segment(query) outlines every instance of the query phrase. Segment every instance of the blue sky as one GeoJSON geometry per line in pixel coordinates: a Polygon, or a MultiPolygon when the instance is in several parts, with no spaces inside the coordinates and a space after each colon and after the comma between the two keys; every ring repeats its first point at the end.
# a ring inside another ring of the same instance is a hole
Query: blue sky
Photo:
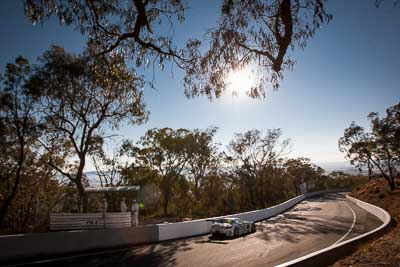
{"type": "MultiPolygon", "coordinates": [[[[332,22],[320,29],[304,50],[293,51],[293,57],[297,62],[293,71],[287,71],[278,91],[269,93],[265,100],[254,100],[243,98],[234,98],[228,95],[211,102],[204,97],[186,100],[183,93],[182,72],[174,71],[173,78],[168,70],[156,76],[156,90],[146,89],[145,100],[151,113],[148,124],[140,126],[124,126],[118,133],[121,137],[135,140],[148,129],[153,127],[196,128],[219,127],[217,139],[224,147],[236,132],[241,132],[255,128],[259,129],[282,128],[285,138],[291,138],[293,143],[291,157],[301,156],[308,157],[315,162],[335,162],[344,161],[344,156],[338,151],[337,142],[343,131],[354,120],[363,125],[367,125],[366,115],[372,111],[383,112],[388,107],[400,101],[400,69],[398,65],[400,61],[400,6],[394,7],[391,1],[385,1],[381,8],[376,8],[373,0],[337,0],[328,2],[328,10],[334,17],[332,22]]],[[[5,0],[1,2],[0,17],[0,30],[2,38],[0,45],[0,63],[1,69],[18,55],[22,55],[33,61],[52,44],[60,44],[70,51],[80,52],[84,45],[84,38],[71,27],[60,26],[55,18],[41,25],[31,25],[24,16],[22,1],[5,0]]],[[[219,11],[215,1],[205,0],[188,2],[191,8],[186,14],[187,21],[176,29],[175,35],[178,45],[190,37],[202,37],[207,28],[214,25],[219,11]]]]}

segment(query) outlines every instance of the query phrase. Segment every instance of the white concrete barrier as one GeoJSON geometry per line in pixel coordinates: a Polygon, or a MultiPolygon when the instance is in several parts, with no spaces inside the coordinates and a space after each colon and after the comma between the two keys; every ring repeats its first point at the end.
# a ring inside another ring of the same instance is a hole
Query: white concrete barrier
{"type": "Polygon", "coordinates": [[[304,200],[306,198],[304,195],[300,195],[285,202],[278,205],[274,206],[264,209],[252,211],[224,216],[225,217],[234,217],[239,218],[243,220],[254,221],[256,222],[264,220],[268,218],[276,215],[290,208],[304,200]]]}
{"type": "Polygon", "coordinates": [[[224,217],[224,218],[231,217],[239,218],[243,220],[254,221],[260,221],[270,217],[274,216],[279,213],[292,207],[300,202],[305,199],[305,195],[300,195],[285,202],[281,204],[271,207],[264,209],[229,215],[210,218],[198,220],[183,222],[174,223],[158,224],[159,236],[159,241],[169,240],[194,236],[207,234],[210,233],[211,222],[206,220],[211,220],[219,218],[224,217]]]}
{"type": "MultiPolygon", "coordinates": [[[[0,263],[7,262],[21,258],[27,258],[40,256],[59,255],[97,249],[149,243],[161,241],[207,234],[210,232],[211,222],[206,219],[192,221],[135,227],[94,230],[89,230],[67,231],[37,234],[24,234],[18,235],[0,236],[0,263]]],[[[276,215],[294,206],[311,195],[299,195],[281,204],[269,208],[230,215],[222,217],[237,217],[245,220],[256,221],[260,221],[276,215]]],[[[334,192],[338,190],[331,190],[322,193],[334,192]]],[[[317,192],[312,195],[321,194],[321,192],[317,192]]],[[[209,218],[214,219],[219,217],[209,218]]]]}
{"type": "Polygon", "coordinates": [[[148,226],[108,229],[65,231],[35,234],[27,234],[0,236],[0,263],[21,258],[27,258],[40,256],[59,255],[81,251],[105,248],[126,246],[131,245],[147,243],[158,241],[158,228],[153,224],[148,226]]]}
{"type": "Polygon", "coordinates": [[[210,232],[211,224],[212,223],[206,220],[209,220],[215,219],[223,217],[232,217],[239,218],[243,220],[254,221],[256,222],[261,221],[278,214],[294,206],[302,201],[307,198],[312,197],[316,195],[328,193],[334,193],[348,191],[350,190],[346,189],[335,189],[333,190],[325,190],[304,194],[306,195],[300,195],[278,205],[264,209],[229,215],[205,219],[185,222],[162,224],[158,224],[159,230],[159,241],[190,237],[200,235],[207,234],[210,232]]]}
{"type": "Polygon", "coordinates": [[[204,219],[200,220],[197,220],[184,222],[172,223],[158,224],[159,241],[161,241],[180,238],[201,235],[206,234],[210,232],[211,222],[204,219]]]}
{"type": "Polygon", "coordinates": [[[346,199],[356,204],[361,208],[374,215],[382,221],[382,224],[376,228],[368,232],[348,240],[332,245],[328,247],[309,254],[291,261],[279,265],[276,267],[299,266],[321,266],[330,265],[337,260],[346,255],[347,255],[354,245],[358,241],[379,232],[388,226],[391,220],[391,217],[389,213],[383,209],[377,206],[373,205],[352,197],[346,195],[346,199]]]}
{"type": "Polygon", "coordinates": [[[388,212],[381,208],[368,203],[352,197],[350,196],[346,196],[346,198],[365,210],[379,218],[383,223],[383,227],[384,225],[388,225],[390,223],[391,217],[388,212]]]}

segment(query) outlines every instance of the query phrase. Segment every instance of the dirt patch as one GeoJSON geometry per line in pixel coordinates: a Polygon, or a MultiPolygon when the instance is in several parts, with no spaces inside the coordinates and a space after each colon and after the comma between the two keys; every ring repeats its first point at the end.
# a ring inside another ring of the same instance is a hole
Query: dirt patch
{"type": "Polygon", "coordinates": [[[376,180],[355,189],[350,195],[356,198],[383,208],[389,212],[395,222],[395,226],[387,233],[383,236],[379,238],[361,245],[357,249],[352,255],[340,260],[333,265],[335,267],[341,267],[348,266],[356,267],[379,266],[387,266],[400,267],[400,185],[400,180],[396,181],[397,185],[397,189],[393,191],[389,189],[385,180],[376,180]]]}

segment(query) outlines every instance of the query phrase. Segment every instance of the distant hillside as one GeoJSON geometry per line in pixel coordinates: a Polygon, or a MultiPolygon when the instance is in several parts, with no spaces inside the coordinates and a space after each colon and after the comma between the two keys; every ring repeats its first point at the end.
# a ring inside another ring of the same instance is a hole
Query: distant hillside
{"type": "MultiPolygon", "coordinates": [[[[322,168],[328,173],[330,173],[334,171],[341,171],[350,174],[355,174],[359,173],[359,170],[353,166],[348,162],[344,162],[346,161],[342,162],[325,162],[317,163],[315,164],[319,166],[322,168]]],[[[366,173],[366,170],[363,170],[363,173],[366,173]]]]}
{"type": "MultiPolygon", "coordinates": [[[[315,164],[319,166],[322,168],[327,172],[325,173],[330,173],[334,171],[341,171],[350,174],[357,174],[359,173],[358,169],[353,166],[348,162],[343,161],[345,162],[325,162],[317,163],[315,164]]],[[[100,186],[100,182],[96,171],[88,171],[90,172],[85,172],[85,174],[88,178],[89,180],[90,186],[100,186]]],[[[363,174],[367,174],[367,170],[363,170],[363,174]]]]}
{"type": "Polygon", "coordinates": [[[97,187],[95,186],[100,186],[100,181],[99,179],[96,171],[89,171],[84,173],[88,178],[90,186],[97,187]]]}

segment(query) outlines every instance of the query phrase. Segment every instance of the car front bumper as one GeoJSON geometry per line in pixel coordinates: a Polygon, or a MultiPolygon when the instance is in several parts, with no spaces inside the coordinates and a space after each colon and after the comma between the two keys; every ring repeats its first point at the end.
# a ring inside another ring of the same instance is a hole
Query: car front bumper
{"type": "Polygon", "coordinates": [[[229,237],[234,236],[234,233],[233,228],[221,228],[217,229],[211,229],[211,231],[210,231],[212,235],[220,235],[231,236],[229,237]]]}

